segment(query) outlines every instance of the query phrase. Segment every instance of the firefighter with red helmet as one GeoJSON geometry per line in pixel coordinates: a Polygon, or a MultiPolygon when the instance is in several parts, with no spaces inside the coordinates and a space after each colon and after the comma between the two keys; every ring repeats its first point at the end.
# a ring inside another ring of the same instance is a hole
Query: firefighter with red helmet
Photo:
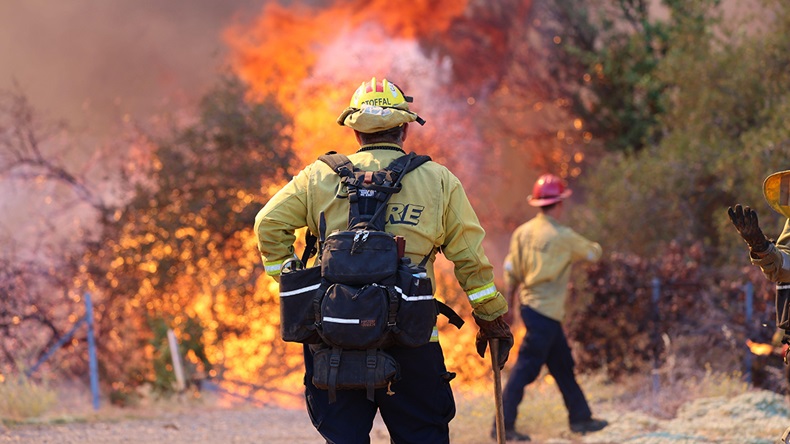
{"type": "Polygon", "coordinates": [[[776,290],[776,305],[777,309],[776,318],[777,327],[783,331],[782,343],[790,345],[790,192],[790,171],[781,171],[770,175],[765,180],[763,186],[763,194],[768,204],[777,212],[788,218],[781,234],[775,242],[768,239],[760,227],[756,211],[748,206],[737,204],[728,208],[728,215],[732,223],[749,248],[749,256],[751,263],[759,267],[765,276],[771,281],[777,283],[776,290]]]}
{"type": "Polygon", "coordinates": [[[579,261],[595,262],[601,258],[603,248],[597,243],[589,240],[559,222],[563,212],[563,201],[572,194],[558,175],[545,174],[537,178],[527,204],[539,208],[539,212],[535,217],[518,227],[512,235],[504,268],[508,300],[512,303],[519,300],[521,317],[526,327],[526,333],[519,350],[517,359],[503,390],[503,407],[506,436],[509,441],[530,441],[529,436],[515,430],[518,406],[523,398],[525,387],[537,378],[544,364],[557,383],[568,411],[571,431],[582,433],[596,431],[605,427],[607,422],[593,417],[585,396],[574,376],[574,362],[562,325],[568,283],[572,264],[579,261]]]}
{"type": "MultiPolygon", "coordinates": [[[[405,256],[414,264],[426,261],[425,268],[430,279],[434,277],[433,263],[438,249],[455,265],[455,276],[466,294],[479,329],[476,342],[478,352],[482,356],[489,339],[499,339],[500,368],[504,366],[514,339],[502,317],[508,309],[505,297],[495,288],[493,268],[486,256],[482,245],[485,234],[458,178],[437,162],[427,161],[403,177],[402,187],[386,206],[386,232],[405,238],[405,256]]],[[[385,349],[400,364],[400,379],[389,387],[376,389],[372,401],[367,398],[365,390],[337,389],[335,400],[313,383],[315,351],[312,346],[305,346],[305,391],[307,408],[314,426],[328,443],[359,444],[369,443],[374,417],[379,412],[390,434],[391,442],[400,444],[449,443],[449,423],[456,413],[450,382],[456,374],[447,371],[436,327],[429,343],[412,348],[396,346],[385,349]]],[[[333,169],[321,160],[307,166],[282,189],[276,193],[257,215],[255,225],[259,248],[267,273],[276,279],[294,256],[294,230],[307,226],[312,233],[320,233],[321,220],[325,221],[325,233],[344,229],[348,224],[349,198],[347,187],[333,169]]],[[[358,87],[348,106],[336,120],[339,124],[353,129],[360,149],[347,157],[356,169],[374,172],[405,155],[403,148],[411,122],[424,123],[409,107],[410,97],[404,95],[400,88],[386,79],[373,78],[358,87]]]]}

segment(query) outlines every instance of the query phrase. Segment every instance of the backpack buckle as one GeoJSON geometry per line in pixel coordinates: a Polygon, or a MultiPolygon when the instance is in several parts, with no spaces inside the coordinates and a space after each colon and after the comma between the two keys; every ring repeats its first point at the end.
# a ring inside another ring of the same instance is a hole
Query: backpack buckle
{"type": "Polygon", "coordinates": [[[356,233],[353,240],[352,246],[350,250],[350,254],[356,254],[361,247],[367,240],[369,235],[369,231],[365,230],[361,230],[356,233]]]}

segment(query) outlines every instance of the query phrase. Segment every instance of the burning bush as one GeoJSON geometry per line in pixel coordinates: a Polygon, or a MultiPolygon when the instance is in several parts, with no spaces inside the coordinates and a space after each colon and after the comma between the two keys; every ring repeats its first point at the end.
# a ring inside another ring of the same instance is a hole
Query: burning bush
{"type": "MultiPolygon", "coordinates": [[[[132,199],[105,229],[105,237],[87,252],[84,282],[101,296],[96,318],[104,380],[133,386],[157,380],[151,364],[156,352],[150,341],[154,335],[146,319],[166,319],[181,341],[204,343],[210,361],[221,368],[224,358],[222,342],[246,337],[258,322],[271,322],[259,312],[276,297],[269,291],[261,291],[257,279],[263,274],[252,234],[254,216],[273,188],[285,181],[289,174],[293,157],[286,131],[288,121],[268,102],[250,104],[245,101],[245,87],[233,78],[227,78],[203,100],[198,118],[192,123],[177,122],[160,137],[149,135],[146,141],[151,168],[132,199]],[[192,337],[189,330],[194,323],[202,324],[198,338],[192,337]]],[[[258,335],[256,345],[248,344],[243,347],[248,352],[255,351],[266,336],[258,335]]],[[[192,363],[200,365],[202,351],[198,348],[192,363]]]]}

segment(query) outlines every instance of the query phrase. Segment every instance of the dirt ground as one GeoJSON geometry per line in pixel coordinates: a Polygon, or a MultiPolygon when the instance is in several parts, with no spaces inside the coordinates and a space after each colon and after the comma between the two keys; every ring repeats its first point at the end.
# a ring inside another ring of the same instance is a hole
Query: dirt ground
{"type": "Polygon", "coordinates": [[[99,443],[105,444],[136,443],[198,444],[221,443],[283,443],[296,444],[321,442],[320,436],[316,433],[304,411],[263,407],[239,409],[200,410],[175,414],[165,414],[155,418],[129,418],[60,424],[12,426],[0,433],[0,443],[41,443],[64,444],[99,443]]]}
{"type": "MultiPolygon", "coordinates": [[[[306,412],[302,408],[286,409],[269,406],[222,408],[199,406],[168,413],[138,411],[121,415],[105,414],[93,418],[87,417],[53,420],[40,424],[19,424],[0,426],[0,443],[104,444],[129,443],[161,444],[265,443],[311,444],[323,442],[312,426],[306,412]]],[[[774,444],[790,424],[790,410],[784,397],[768,391],[754,390],[732,398],[716,397],[695,400],[680,408],[676,417],[671,419],[660,419],[635,410],[601,409],[598,415],[610,421],[610,426],[602,431],[584,436],[571,434],[566,427],[554,427],[550,430],[525,430],[533,436],[533,442],[551,444],[591,443],[596,444],[674,444],[681,443],[774,444]]],[[[455,444],[479,444],[494,442],[488,436],[491,417],[487,411],[480,415],[477,407],[459,399],[459,414],[451,424],[451,441],[455,444]]],[[[370,437],[373,444],[388,444],[390,439],[383,424],[378,417],[370,437]]],[[[560,408],[556,415],[564,414],[560,408]]]]}

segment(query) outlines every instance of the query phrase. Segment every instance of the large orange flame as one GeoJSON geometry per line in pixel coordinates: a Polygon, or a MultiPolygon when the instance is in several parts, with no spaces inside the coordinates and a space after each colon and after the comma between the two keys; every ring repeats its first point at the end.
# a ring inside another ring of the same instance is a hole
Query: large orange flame
{"type": "MultiPolygon", "coordinates": [[[[421,40],[436,40],[467,13],[467,0],[416,0],[401,4],[380,0],[336,2],[330,7],[319,9],[297,4],[286,8],[274,2],[267,4],[259,17],[250,24],[230,27],[225,36],[230,47],[232,68],[252,89],[250,100],[274,99],[293,122],[291,137],[303,164],[311,162],[326,151],[352,152],[357,148],[351,130],[336,124],[336,118],[347,105],[351,95],[360,83],[373,77],[385,77],[401,86],[407,94],[416,97],[412,108],[428,121],[428,125],[410,133],[411,146],[441,162],[446,162],[442,148],[464,153],[467,168],[480,168],[480,159],[490,147],[483,144],[472,123],[476,101],[472,94],[453,84],[453,61],[434,52],[426,52],[421,40]]],[[[259,356],[263,348],[270,357],[274,332],[271,314],[277,314],[278,306],[271,303],[261,306],[263,322],[247,324],[253,332],[249,337],[225,339],[223,350],[215,349],[209,351],[224,363],[232,378],[253,382],[261,380],[261,362],[249,356],[259,356]]],[[[468,389],[488,390],[491,384],[490,361],[477,357],[474,348],[475,323],[471,322],[459,332],[440,320],[440,335],[449,370],[459,372],[459,380],[468,389]]],[[[437,266],[437,297],[455,307],[463,317],[471,320],[469,305],[453,276],[452,263],[437,266]]],[[[276,283],[264,277],[257,287],[263,301],[276,302],[276,283]]],[[[282,367],[294,369],[294,362],[301,359],[300,348],[288,346],[282,367]]],[[[301,381],[299,376],[278,382],[280,389],[299,393],[301,381]]],[[[286,400],[268,398],[270,402],[290,403],[286,400]]]]}
{"type": "Polygon", "coordinates": [[[466,0],[423,0],[395,6],[391,1],[374,0],[370,1],[340,2],[328,9],[315,9],[304,6],[283,7],[276,3],[268,3],[259,18],[250,26],[234,26],[227,31],[226,38],[232,50],[232,64],[235,71],[249,84],[256,95],[274,97],[285,112],[293,118],[294,143],[304,161],[310,161],[323,152],[340,147],[354,147],[350,131],[336,124],[335,119],[348,104],[351,94],[361,82],[372,77],[389,77],[416,98],[418,108],[420,97],[429,97],[436,93],[435,82],[447,81],[448,67],[439,60],[423,54],[415,36],[439,34],[448,28],[453,19],[464,13],[466,0]]]}

